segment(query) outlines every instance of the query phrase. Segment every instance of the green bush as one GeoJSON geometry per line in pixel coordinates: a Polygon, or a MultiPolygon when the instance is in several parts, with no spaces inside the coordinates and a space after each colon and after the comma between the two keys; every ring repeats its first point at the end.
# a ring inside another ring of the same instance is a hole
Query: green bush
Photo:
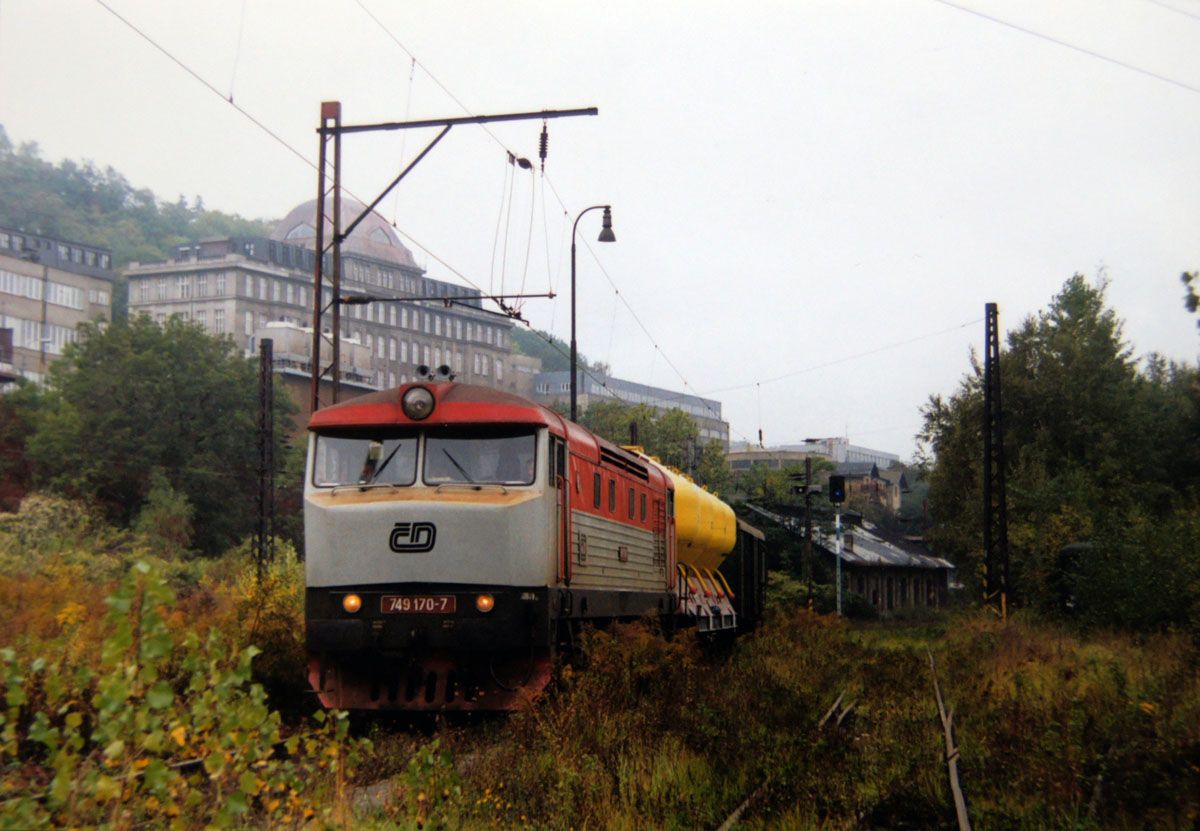
{"type": "Polygon", "coordinates": [[[0,652],[4,710],[0,715],[0,764],[4,771],[5,790],[0,807],[0,828],[76,825],[163,826],[298,824],[314,817],[345,820],[345,785],[367,744],[349,739],[346,715],[318,713],[313,724],[286,736],[260,685],[251,683],[251,663],[257,649],[230,650],[220,633],[213,630],[203,642],[193,632],[176,642],[163,616],[174,603],[174,592],[148,565],[137,564],[108,599],[107,635],[96,668],[84,665],[71,669],[43,658],[22,661],[11,648],[0,652]]]}

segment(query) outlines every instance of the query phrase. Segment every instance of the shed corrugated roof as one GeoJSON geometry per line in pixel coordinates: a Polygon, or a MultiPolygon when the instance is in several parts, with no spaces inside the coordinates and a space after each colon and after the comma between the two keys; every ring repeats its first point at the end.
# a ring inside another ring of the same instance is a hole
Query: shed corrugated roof
{"type": "MultiPolygon", "coordinates": [[[[941,569],[955,569],[954,564],[942,558],[906,550],[884,540],[865,526],[855,526],[844,532],[853,537],[852,550],[843,550],[842,561],[847,564],[860,566],[941,569]]],[[[795,519],[777,514],[747,502],[748,508],[761,515],[769,518],[794,531],[799,532],[799,523],[795,519]]],[[[814,538],[814,544],[832,554],[837,546],[833,535],[822,534],[818,531],[814,538]]]]}
{"type": "MultiPolygon", "coordinates": [[[[844,546],[842,558],[844,563],[866,566],[881,566],[931,568],[954,568],[953,564],[944,559],[902,549],[876,536],[865,529],[856,528],[848,535],[854,539],[849,549],[844,546]]],[[[828,541],[830,549],[834,544],[833,539],[828,541]]]]}

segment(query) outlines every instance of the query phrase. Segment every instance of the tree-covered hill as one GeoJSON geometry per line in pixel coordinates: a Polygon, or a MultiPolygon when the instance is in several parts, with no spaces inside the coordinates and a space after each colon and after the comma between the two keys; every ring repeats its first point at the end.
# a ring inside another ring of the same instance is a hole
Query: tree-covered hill
{"type": "MultiPolygon", "coordinates": [[[[559,338],[539,330],[527,330],[517,326],[512,331],[512,339],[514,347],[520,353],[540,359],[544,372],[568,371],[570,364],[570,346],[559,338]]],[[[589,361],[584,355],[580,354],[578,360],[581,367],[599,377],[607,377],[611,369],[606,363],[589,361]]]]}
{"type": "MultiPolygon", "coordinates": [[[[206,209],[199,195],[191,203],[181,194],[175,202],[163,201],[148,189],[138,189],[113,167],[98,168],[93,162],[64,160],[56,165],[42,158],[37,144],[29,141],[16,148],[0,125],[0,224],[54,237],[110,248],[117,271],[131,261],[163,260],[176,245],[210,236],[266,235],[274,224],[206,209]]],[[[123,314],[123,303],[117,301],[116,315],[123,314]]]]}

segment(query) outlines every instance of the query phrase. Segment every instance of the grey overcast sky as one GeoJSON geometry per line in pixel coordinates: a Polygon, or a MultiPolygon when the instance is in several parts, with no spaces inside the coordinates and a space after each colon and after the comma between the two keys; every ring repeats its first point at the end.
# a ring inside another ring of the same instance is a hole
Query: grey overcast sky
{"type": "MultiPolygon", "coordinates": [[[[227,97],[311,161],[321,100],[341,100],[346,124],[464,115],[538,110],[597,106],[599,117],[552,120],[545,177],[508,167],[504,147],[536,160],[539,122],[456,127],[383,205],[431,276],[498,291],[562,291],[556,301],[530,300],[524,310],[533,325],[569,337],[569,224],[584,206],[612,203],[618,243],[598,245],[599,211],[579,223],[579,348],[626,378],[718,398],[735,440],[764,438],[769,445],[834,435],[910,457],[925,398],[953,390],[983,340],[984,303],[998,302],[1003,331],[1044,307],[1072,273],[1103,274],[1135,355],[1155,352],[1194,363],[1200,339],[1183,306],[1179,272],[1200,267],[1200,0],[953,0],[877,0],[873,2],[396,2],[364,0],[0,0],[0,120],[14,142],[37,142],[45,159],[89,159],[168,199],[202,196],[208,208],[273,220],[316,193],[314,169],[228,104],[227,97]],[[116,17],[121,15],[219,91],[215,95],[116,17]]],[[[432,130],[345,138],[346,187],[369,201],[431,137],[432,130]]]]}

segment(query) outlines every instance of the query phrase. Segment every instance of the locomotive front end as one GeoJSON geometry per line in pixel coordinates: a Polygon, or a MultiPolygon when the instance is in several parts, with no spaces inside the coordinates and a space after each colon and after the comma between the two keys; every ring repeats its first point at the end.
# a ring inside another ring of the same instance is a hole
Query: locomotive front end
{"type": "Polygon", "coordinates": [[[310,683],[325,706],[356,709],[450,710],[476,708],[511,709],[522,705],[549,681],[552,634],[550,604],[557,567],[553,555],[557,503],[549,471],[550,431],[536,408],[515,406],[499,392],[482,401],[466,399],[459,384],[429,384],[374,394],[315,413],[312,421],[305,490],[306,575],[306,628],[310,683]]]}

